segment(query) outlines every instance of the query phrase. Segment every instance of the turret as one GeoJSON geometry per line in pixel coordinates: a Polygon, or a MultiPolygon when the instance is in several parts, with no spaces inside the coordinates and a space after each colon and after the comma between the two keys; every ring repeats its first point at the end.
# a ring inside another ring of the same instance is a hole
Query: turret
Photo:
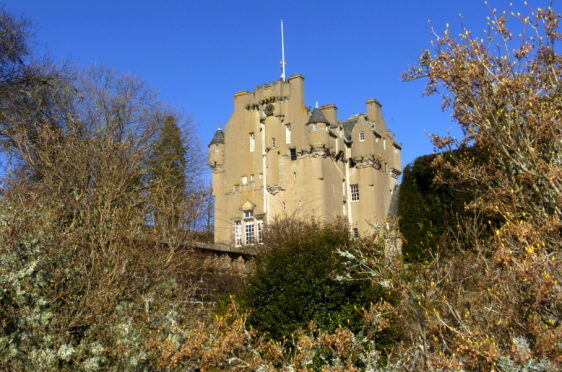
{"type": "Polygon", "coordinates": [[[220,168],[224,165],[224,143],[225,145],[224,131],[219,128],[215,133],[209,145],[209,165],[214,172],[220,168]]]}
{"type": "Polygon", "coordinates": [[[306,124],[308,137],[308,144],[314,148],[321,147],[329,147],[329,135],[328,131],[330,126],[330,124],[320,109],[316,108],[312,112],[306,124]]]}

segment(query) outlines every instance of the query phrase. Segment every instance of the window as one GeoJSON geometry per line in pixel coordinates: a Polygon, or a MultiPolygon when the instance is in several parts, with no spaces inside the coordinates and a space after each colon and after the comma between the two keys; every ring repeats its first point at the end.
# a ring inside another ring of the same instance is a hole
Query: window
{"type": "Polygon", "coordinates": [[[297,160],[297,153],[295,148],[291,148],[290,151],[290,158],[292,161],[297,160]]]}
{"type": "Polygon", "coordinates": [[[317,131],[318,129],[318,127],[316,123],[312,124],[312,129],[313,131],[317,131]]]}
{"type": "Polygon", "coordinates": [[[290,144],[292,139],[291,136],[291,126],[290,124],[286,124],[285,126],[286,144],[290,144]]]}
{"type": "Polygon", "coordinates": [[[242,244],[242,228],[241,221],[235,221],[235,245],[237,246],[241,246],[242,244]]]}
{"type": "Polygon", "coordinates": [[[253,173],[252,175],[251,173],[250,177],[250,181],[254,181],[255,178],[253,173]]]}
{"type": "Polygon", "coordinates": [[[358,228],[353,228],[353,237],[354,239],[358,239],[359,237],[359,233],[358,228]]]}
{"type": "Polygon", "coordinates": [[[250,218],[254,216],[253,210],[247,210],[249,211],[244,211],[244,217],[246,218],[250,218]]]}
{"type": "Polygon", "coordinates": [[[254,244],[254,238],[255,240],[254,233],[254,221],[252,220],[250,221],[246,221],[245,226],[245,244],[248,245],[254,244]]]}
{"type": "Polygon", "coordinates": [[[218,144],[215,144],[214,146],[214,150],[215,152],[219,152],[219,148],[218,144]]]}
{"type": "Polygon", "coordinates": [[[355,161],[351,158],[349,158],[349,168],[354,168],[356,165],[355,161]]]}
{"type": "Polygon", "coordinates": [[[354,185],[350,185],[351,197],[351,201],[359,201],[359,188],[358,184],[352,184],[354,185]]]}
{"type": "Polygon", "coordinates": [[[360,132],[359,135],[359,141],[363,142],[364,140],[365,142],[365,134],[364,132],[360,132]]]}
{"type": "Polygon", "coordinates": [[[263,173],[259,173],[258,177],[260,178],[258,179],[262,179],[263,177],[263,173]]]}
{"type": "Polygon", "coordinates": [[[255,148],[255,135],[253,132],[249,134],[249,146],[250,152],[254,152],[255,148]]]}
{"type": "Polygon", "coordinates": [[[272,148],[276,148],[276,141],[274,137],[272,137],[272,143],[271,141],[272,145],[272,148]]]}
{"type": "Polygon", "coordinates": [[[248,181],[247,176],[243,176],[242,175],[241,180],[242,185],[247,185],[248,181]]]}
{"type": "Polygon", "coordinates": [[[259,219],[255,222],[257,222],[257,242],[259,243],[263,243],[263,236],[264,224],[263,220],[259,219]]]}
{"type": "Polygon", "coordinates": [[[383,142],[383,147],[385,151],[386,149],[386,139],[384,139],[383,142]]]}

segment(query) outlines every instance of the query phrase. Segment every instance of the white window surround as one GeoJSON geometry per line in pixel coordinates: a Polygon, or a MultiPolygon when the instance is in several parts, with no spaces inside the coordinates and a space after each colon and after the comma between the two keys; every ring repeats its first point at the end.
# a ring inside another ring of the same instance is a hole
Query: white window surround
{"type": "Polygon", "coordinates": [[[291,129],[291,124],[286,124],[285,126],[285,130],[286,144],[291,144],[292,138],[291,134],[292,127],[291,129]]]}
{"type": "Polygon", "coordinates": [[[255,150],[255,135],[253,132],[249,134],[249,150],[250,152],[254,152],[255,150]]]}
{"type": "Polygon", "coordinates": [[[351,200],[352,202],[359,201],[360,197],[359,194],[359,185],[357,184],[353,184],[349,186],[351,187],[350,188],[351,200]]]}
{"type": "Polygon", "coordinates": [[[254,244],[255,240],[255,231],[254,220],[249,220],[251,221],[245,221],[244,226],[245,224],[245,243],[246,245],[250,245],[254,244]]]}
{"type": "Polygon", "coordinates": [[[234,222],[235,234],[235,245],[237,246],[241,246],[242,244],[242,225],[240,220],[238,220],[234,222]]]}
{"type": "Polygon", "coordinates": [[[263,244],[263,238],[264,222],[262,219],[258,219],[257,221],[256,219],[257,229],[257,242],[261,244],[262,242],[263,244]]]}

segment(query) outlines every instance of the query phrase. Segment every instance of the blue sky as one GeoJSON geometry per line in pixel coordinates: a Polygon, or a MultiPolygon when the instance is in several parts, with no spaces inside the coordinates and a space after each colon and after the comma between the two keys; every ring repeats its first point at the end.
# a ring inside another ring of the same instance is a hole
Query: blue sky
{"type": "MultiPolygon", "coordinates": [[[[402,144],[404,166],[417,157],[432,152],[433,148],[428,139],[428,133],[446,134],[452,128],[454,135],[458,131],[448,112],[441,112],[439,97],[421,97],[426,83],[419,81],[406,83],[401,81],[401,73],[414,63],[432,38],[428,21],[440,32],[448,22],[455,31],[460,31],[463,25],[477,34],[483,34],[488,9],[481,0],[307,1],[262,1],[98,0],[0,0],[10,12],[23,15],[34,22],[37,55],[47,55],[55,61],[73,60],[80,68],[96,63],[136,74],[160,92],[163,99],[191,116],[199,132],[203,145],[207,145],[218,125],[224,125],[233,110],[233,94],[279,79],[280,73],[280,19],[284,19],[287,68],[287,76],[297,73],[304,74],[307,105],[336,103],[340,121],[365,110],[365,100],[376,97],[383,105],[383,112],[388,125],[402,144]]],[[[489,1],[490,7],[509,10],[509,1],[489,1]]],[[[543,6],[546,1],[535,1],[543,6]]]]}

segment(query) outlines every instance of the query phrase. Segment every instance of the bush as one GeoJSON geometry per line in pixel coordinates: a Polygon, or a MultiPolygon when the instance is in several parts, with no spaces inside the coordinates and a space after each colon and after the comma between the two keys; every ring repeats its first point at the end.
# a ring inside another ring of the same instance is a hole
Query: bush
{"type": "Polygon", "coordinates": [[[469,159],[480,164],[485,158],[484,152],[475,148],[466,148],[462,150],[457,150],[436,154],[421,156],[405,167],[398,200],[399,228],[405,239],[402,250],[406,262],[421,262],[430,260],[431,256],[446,246],[446,236],[451,229],[455,229],[458,222],[472,215],[465,207],[477,197],[477,189],[468,184],[451,186],[450,182],[454,176],[449,172],[445,172],[434,164],[439,156],[453,163],[459,158],[469,159]]]}
{"type": "Polygon", "coordinates": [[[291,221],[285,220],[268,227],[269,235],[266,239],[266,248],[256,261],[256,271],[249,279],[248,284],[240,298],[243,305],[253,311],[247,320],[251,326],[277,340],[289,337],[291,333],[313,322],[321,329],[332,332],[341,324],[357,330],[361,323],[360,308],[383,297],[384,293],[381,287],[371,285],[365,281],[354,281],[344,282],[335,280],[335,276],[343,270],[342,257],[335,252],[339,248],[344,248],[352,244],[348,228],[344,223],[322,224],[315,222],[291,221]]]}

